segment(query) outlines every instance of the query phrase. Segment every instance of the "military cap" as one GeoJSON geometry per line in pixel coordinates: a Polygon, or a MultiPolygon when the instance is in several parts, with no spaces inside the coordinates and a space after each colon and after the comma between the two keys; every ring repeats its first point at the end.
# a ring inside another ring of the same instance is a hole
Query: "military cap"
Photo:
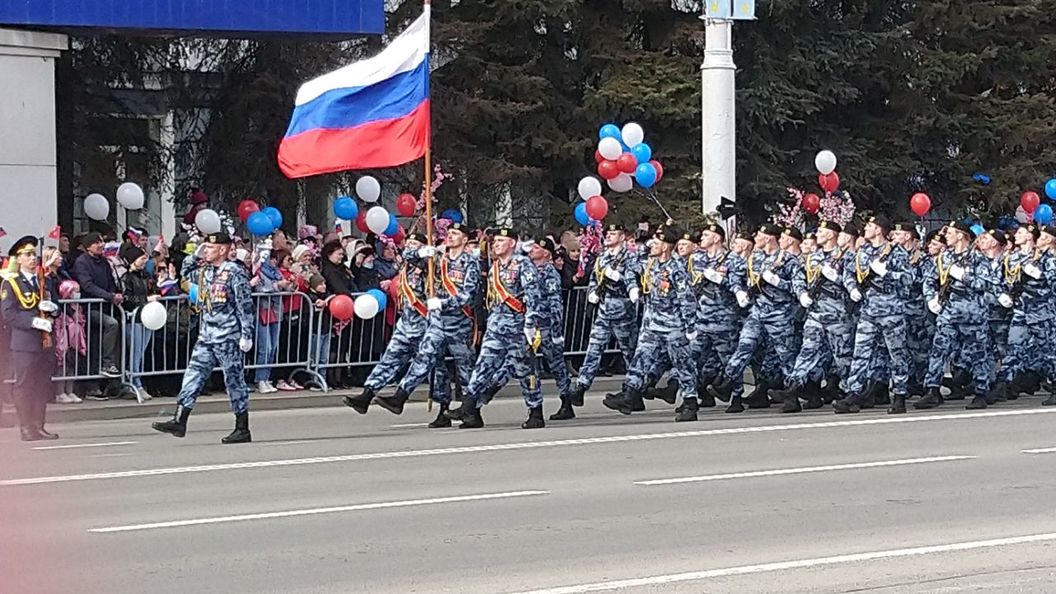
{"type": "Polygon", "coordinates": [[[463,223],[452,223],[447,227],[448,231],[458,231],[466,235],[470,235],[470,227],[469,227],[463,223]]]}
{"type": "Polygon", "coordinates": [[[39,242],[38,238],[30,235],[27,235],[20,238],[13,244],[8,253],[9,256],[15,256],[27,253],[35,253],[39,242]]]}
{"type": "Polygon", "coordinates": [[[823,220],[819,222],[817,230],[826,229],[830,230],[838,234],[842,231],[841,226],[837,223],[830,221],[823,220]]]}
{"type": "Polygon", "coordinates": [[[623,225],[616,223],[610,223],[605,226],[604,229],[605,232],[618,232],[625,233],[626,229],[623,225]]]}
{"type": "Polygon", "coordinates": [[[411,240],[416,241],[423,244],[427,244],[428,243],[426,235],[422,233],[412,233],[406,237],[407,240],[411,240]]]}
{"type": "Polygon", "coordinates": [[[512,228],[506,227],[503,227],[496,229],[494,235],[497,237],[507,237],[516,240],[518,239],[518,235],[512,228]]]}
{"type": "Polygon", "coordinates": [[[723,226],[715,223],[712,223],[707,225],[703,228],[703,232],[707,232],[714,233],[718,235],[725,240],[726,236],[726,232],[723,226]]]}
{"type": "Polygon", "coordinates": [[[941,229],[936,229],[928,232],[924,240],[925,244],[931,243],[932,241],[936,241],[943,242],[942,236],[940,238],[941,229]]]}
{"type": "Polygon", "coordinates": [[[879,227],[884,231],[890,230],[890,224],[880,216],[872,216],[867,219],[866,224],[873,224],[879,227]]]}
{"type": "Polygon", "coordinates": [[[919,239],[920,237],[915,225],[913,223],[905,222],[900,222],[893,225],[892,230],[895,231],[901,231],[906,232],[911,234],[914,238],[919,239]]]}
{"type": "Polygon", "coordinates": [[[782,234],[783,236],[790,237],[798,241],[803,241],[803,236],[802,232],[798,229],[794,227],[787,227],[783,229],[782,234]]]}
{"type": "Polygon", "coordinates": [[[761,226],[759,231],[764,234],[777,238],[781,235],[783,231],[781,227],[777,225],[773,224],[765,224],[761,226]]]}
{"type": "Polygon", "coordinates": [[[1000,245],[1007,245],[1008,241],[1008,238],[1005,232],[997,229],[990,229],[985,231],[985,235],[986,234],[990,236],[997,241],[1000,245]]]}
{"type": "Polygon", "coordinates": [[[856,224],[852,222],[848,222],[842,229],[840,232],[855,238],[858,238],[861,234],[861,230],[856,224]]]}
{"type": "Polygon", "coordinates": [[[232,242],[230,235],[225,232],[221,231],[220,232],[209,234],[205,236],[205,243],[224,245],[230,245],[232,242]]]}
{"type": "Polygon", "coordinates": [[[675,245],[682,237],[682,233],[673,228],[666,228],[657,233],[654,237],[668,244],[675,245]]]}
{"type": "Polygon", "coordinates": [[[962,221],[951,221],[946,227],[951,228],[960,231],[968,235],[968,237],[974,237],[974,234],[972,230],[970,225],[962,221]]]}
{"type": "Polygon", "coordinates": [[[686,231],[682,231],[679,237],[679,241],[683,240],[688,241],[694,243],[699,243],[700,239],[700,234],[692,232],[686,231]]]}
{"type": "Polygon", "coordinates": [[[552,257],[556,257],[557,247],[553,239],[547,236],[542,236],[535,240],[535,244],[541,248],[549,252],[552,257]]]}
{"type": "Polygon", "coordinates": [[[1037,224],[1033,223],[1028,223],[1030,224],[1023,225],[1022,228],[1026,229],[1031,235],[1035,240],[1040,236],[1041,230],[1037,224]]]}

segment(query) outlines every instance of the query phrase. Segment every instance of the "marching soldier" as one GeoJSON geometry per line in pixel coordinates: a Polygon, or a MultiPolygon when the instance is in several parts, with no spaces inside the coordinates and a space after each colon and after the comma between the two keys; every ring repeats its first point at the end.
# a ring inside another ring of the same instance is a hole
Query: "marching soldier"
{"type": "Polygon", "coordinates": [[[218,232],[207,236],[195,255],[184,260],[182,268],[182,278],[195,279],[200,291],[202,305],[200,328],[177,401],[177,409],[171,421],[153,423],[153,429],[182,438],[186,433],[187,421],[202,388],[216,366],[221,366],[235,421],[235,430],[221,441],[225,444],[252,442],[248,417],[249,402],[244,370],[244,354],[252,350],[256,319],[249,281],[245,268],[240,264],[229,259],[232,241],[228,233],[218,232]]]}
{"type": "Polygon", "coordinates": [[[710,224],[705,227],[701,237],[701,250],[693,254],[689,262],[690,276],[697,288],[698,314],[696,320],[697,337],[692,346],[697,370],[697,393],[701,406],[715,406],[715,400],[707,390],[707,386],[719,379],[736,346],[738,335],[737,327],[738,311],[735,294],[739,289],[736,270],[738,256],[725,249],[725,230],[720,224],[710,224]]]}
{"type": "Polygon", "coordinates": [[[555,414],[551,415],[550,420],[567,420],[575,417],[571,396],[571,383],[567,364],[564,357],[564,308],[562,298],[561,276],[552,263],[557,254],[557,247],[552,238],[541,237],[530,245],[529,258],[538,269],[542,300],[539,308],[542,315],[542,322],[539,327],[538,350],[546,362],[555,380],[561,400],[561,407],[555,414]]]}
{"type": "Polygon", "coordinates": [[[37,237],[25,236],[14,243],[9,253],[16,268],[14,274],[4,279],[0,293],[3,321],[10,331],[10,353],[14,376],[13,397],[20,427],[21,441],[56,440],[59,436],[45,430],[46,406],[53,394],[51,379],[55,359],[51,337],[52,323],[51,315],[58,311],[57,305],[51,301],[45,285],[43,270],[38,267],[37,237]]]}

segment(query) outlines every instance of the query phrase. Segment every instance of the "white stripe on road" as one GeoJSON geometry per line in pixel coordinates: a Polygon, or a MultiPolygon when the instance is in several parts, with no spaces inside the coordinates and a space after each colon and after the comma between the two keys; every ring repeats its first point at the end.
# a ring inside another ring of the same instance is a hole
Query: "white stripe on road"
{"type": "Polygon", "coordinates": [[[730,428],[558,440],[441,448],[318,457],[148,469],[101,473],[66,475],[0,480],[0,487],[85,481],[233,470],[321,464],[386,459],[411,458],[455,454],[532,449],[655,440],[814,429],[958,420],[1056,413],[1056,408],[935,415],[883,417],[825,422],[754,426],[730,428]]]}
{"type": "Polygon", "coordinates": [[[857,463],[842,464],[757,471],[676,478],[640,481],[635,481],[635,485],[652,486],[734,479],[776,476],[845,470],[921,464],[975,459],[977,456],[944,456],[940,457],[931,457],[857,463]]]}
{"type": "Polygon", "coordinates": [[[545,495],[550,491],[517,491],[509,492],[388,502],[285,511],[206,518],[89,529],[89,533],[114,533],[204,525],[270,519],[372,510],[398,508],[440,504],[505,499],[545,495]]]}
{"type": "Polygon", "coordinates": [[[1021,450],[1021,453],[1028,454],[1041,454],[1056,453],[1056,447],[1051,448],[1031,449],[1021,450]]]}
{"type": "Polygon", "coordinates": [[[92,448],[118,446],[137,445],[139,442],[134,441],[125,441],[121,442],[92,443],[78,444],[61,445],[53,446],[43,446],[31,448],[34,450],[40,451],[73,449],[86,448],[92,448]]]}
{"type": "Polygon", "coordinates": [[[734,576],[758,574],[763,573],[878,560],[883,559],[899,558],[984,549],[1015,545],[1055,541],[1056,533],[1041,534],[995,539],[861,553],[727,568],[593,583],[520,592],[516,594],[577,594],[647,587],[734,576]]]}

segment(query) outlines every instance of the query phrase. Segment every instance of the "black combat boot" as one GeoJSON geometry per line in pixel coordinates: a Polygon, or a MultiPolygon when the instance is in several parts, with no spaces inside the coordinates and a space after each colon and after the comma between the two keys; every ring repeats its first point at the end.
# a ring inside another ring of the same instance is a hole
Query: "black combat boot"
{"type": "Polygon", "coordinates": [[[970,403],[965,406],[965,410],[979,410],[986,409],[988,405],[986,399],[985,395],[975,394],[970,403]]]}
{"type": "Polygon", "coordinates": [[[558,411],[553,414],[549,417],[551,421],[568,420],[575,418],[575,412],[570,397],[564,396],[561,399],[561,405],[558,411]]]}
{"type": "Polygon", "coordinates": [[[675,422],[690,422],[699,420],[697,414],[699,409],[697,399],[693,397],[689,397],[684,399],[681,412],[679,412],[675,418],[675,422]]]}
{"type": "Polygon", "coordinates": [[[826,377],[824,390],[821,391],[820,396],[823,404],[828,404],[841,398],[839,386],[840,379],[836,374],[831,374],[826,377]]]}
{"type": "Polygon", "coordinates": [[[157,431],[167,433],[179,438],[185,437],[188,417],[191,413],[191,409],[186,408],[178,404],[172,420],[163,422],[156,422],[152,424],[152,428],[157,431]]]}
{"type": "Polygon", "coordinates": [[[1041,403],[1044,406],[1056,406],[1056,393],[1054,393],[1048,398],[1041,403]]]}
{"type": "Polygon", "coordinates": [[[573,407],[582,407],[584,404],[584,395],[586,390],[587,389],[580,384],[576,383],[573,388],[570,395],[570,401],[573,407]]]}
{"type": "Polygon", "coordinates": [[[795,399],[798,400],[801,389],[798,387],[791,387],[784,389],[773,389],[769,390],[769,396],[771,403],[777,404],[785,402],[791,399],[795,399]]]}
{"type": "Polygon", "coordinates": [[[222,443],[227,444],[250,443],[252,439],[249,427],[249,417],[248,412],[239,413],[235,415],[235,429],[226,437],[222,438],[222,443]]]}
{"type": "Polygon", "coordinates": [[[904,395],[894,394],[892,404],[888,410],[888,414],[904,414],[907,412],[906,407],[906,396],[904,395]]]}
{"type": "Polygon", "coordinates": [[[522,423],[521,428],[524,429],[536,429],[545,428],[545,422],[543,416],[543,410],[542,405],[529,409],[527,419],[522,423]]]}
{"type": "Polygon", "coordinates": [[[940,406],[944,401],[939,389],[934,387],[928,389],[925,396],[914,404],[914,408],[920,410],[930,409],[940,406]]]}
{"type": "Polygon", "coordinates": [[[699,408],[711,408],[717,406],[716,399],[707,391],[707,383],[699,383],[697,387],[697,399],[699,408]]]}
{"type": "Polygon", "coordinates": [[[674,404],[680,387],[677,379],[670,378],[665,388],[661,389],[654,388],[647,390],[647,394],[646,398],[656,398],[668,403],[669,404],[674,404]]]}
{"type": "Polygon", "coordinates": [[[459,429],[477,429],[485,427],[481,413],[481,409],[474,406],[471,411],[463,416],[461,424],[459,425],[459,429]]]}
{"type": "Polygon", "coordinates": [[[887,406],[891,404],[889,386],[887,382],[877,382],[874,388],[872,396],[873,398],[873,404],[876,406],[887,406]]]}
{"type": "Polygon", "coordinates": [[[851,414],[858,413],[863,408],[863,404],[868,400],[869,404],[872,405],[872,397],[866,393],[858,395],[852,395],[833,402],[833,407],[835,414],[851,414]]]}
{"type": "MultiPolygon", "coordinates": [[[[636,407],[636,402],[641,402],[642,398],[640,393],[626,386],[623,391],[618,394],[613,394],[607,395],[603,401],[603,405],[608,408],[619,412],[625,415],[630,415],[636,407]]],[[[644,401],[640,404],[644,409],[644,401]]]]}
{"type": "Polygon", "coordinates": [[[449,419],[455,421],[462,421],[467,417],[477,412],[477,400],[469,395],[464,395],[460,408],[454,409],[449,409],[442,412],[443,415],[449,419]]]}
{"type": "Polygon", "coordinates": [[[952,368],[951,378],[943,378],[942,384],[950,390],[950,394],[944,400],[961,400],[965,399],[967,394],[966,390],[971,381],[971,377],[966,370],[959,368],[952,368]]]}
{"type": "Polygon", "coordinates": [[[1023,392],[1032,396],[1042,389],[1042,376],[1035,371],[1031,370],[1024,373],[1023,392]]]}
{"type": "Polygon", "coordinates": [[[366,387],[360,395],[356,397],[350,396],[345,396],[342,400],[345,406],[348,406],[360,414],[366,414],[371,403],[376,395],[373,389],[366,387]]]}
{"type": "Polygon", "coordinates": [[[770,383],[764,380],[759,380],[754,389],[743,401],[749,409],[762,409],[769,408],[771,404],[768,393],[771,387],[770,383]]]}
{"type": "MultiPolygon", "coordinates": [[[[745,411],[742,401],[742,397],[739,393],[738,395],[733,395],[729,405],[725,410],[725,413],[741,413],[745,411]]],[[[709,386],[709,388],[709,394],[711,391],[709,386]]]]}
{"type": "Polygon", "coordinates": [[[396,392],[390,397],[375,397],[374,400],[378,405],[392,413],[400,416],[404,410],[404,406],[409,397],[409,393],[401,388],[397,388],[396,392]]]}
{"type": "Polygon", "coordinates": [[[786,393],[781,406],[780,413],[797,413],[802,411],[802,407],[800,403],[801,390],[788,390],[786,393]]]}
{"type": "Polygon", "coordinates": [[[802,391],[802,396],[807,402],[801,407],[805,410],[810,410],[822,408],[825,403],[821,394],[820,380],[806,383],[802,391]]]}
{"type": "Polygon", "coordinates": [[[437,416],[433,421],[428,424],[428,428],[444,428],[451,427],[452,424],[450,419],[444,414],[449,408],[449,404],[445,402],[446,403],[440,403],[440,408],[437,416]]]}
{"type": "Polygon", "coordinates": [[[1006,400],[1007,382],[999,381],[989,390],[985,396],[986,405],[992,405],[1001,402],[1005,402],[1006,400]]]}
{"type": "MultiPolygon", "coordinates": [[[[708,393],[718,400],[724,402],[729,402],[733,391],[733,380],[722,376],[718,381],[718,383],[714,383],[708,386],[707,389],[708,393]]],[[[741,398],[737,398],[739,407],[741,398]]]]}

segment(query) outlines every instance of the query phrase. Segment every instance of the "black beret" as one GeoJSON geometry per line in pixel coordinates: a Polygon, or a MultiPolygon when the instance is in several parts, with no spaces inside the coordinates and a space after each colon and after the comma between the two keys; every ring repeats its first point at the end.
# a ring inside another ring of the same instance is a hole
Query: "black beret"
{"type": "Polygon", "coordinates": [[[604,227],[604,232],[626,232],[626,228],[622,225],[617,223],[610,223],[604,227]]]}
{"type": "Polygon", "coordinates": [[[551,238],[547,236],[543,236],[535,240],[536,245],[550,253],[552,257],[556,257],[556,253],[557,249],[555,242],[551,238]]]}
{"type": "Polygon", "coordinates": [[[1039,225],[1040,232],[1043,232],[1049,235],[1056,237],[1056,226],[1049,224],[1051,225],[1039,225]]]}
{"type": "Polygon", "coordinates": [[[653,236],[667,244],[675,245],[681,239],[682,235],[679,231],[673,228],[667,228],[653,236]]]}
{"type": "Polygon", "coordinates": [[[516,240],[518,239],[518,235],[512,228],[506,227],[500,227],[495,232],[495,236],[500,237],[507,237],[516,240]]]}
{"type": "Polygon", "coordinates": [[[852,222],[848,222],[842,229],[841,232],[856,238],[860,237],[861,232],[860,228],[852,222]]]}
{"type": "Polygon", "coordinates": [[[1036,223],[1030,223],[1023,226],[1022,228],[1026,229],[1031,235],[1035,240],[1040,236],[1041,230],[1036,223]]]}
{"type": "Polygon", "coordinates": [[[39,242],[38,238],[30,235],[26,235],[15,241],[8,253],[9,256],[15,256],[21,253],[31,253],[35,252],[39,242]]]}
{"type": "Polygon", "coordinates": [[[231,237],[225,232],[221,231],[216,233],[209,234],[205,236],[205,243],[224,245],[230,245],[232,241],[231,237]]]}
{"type": "Polygon", "coordinates": [[[877,216],[872,216],[867,219],[866,224],[873,224],[879,227],[883,230],[886,231],[890,230],[890,224],[885,220],[881,217],[877,216]]]}
{"type": "Polygon", "coordinates": [[[928,233],[925,238],[925,244],[931,243],[932,241],[936,241],[943,242],[943,240],[940,236],[941,229],[933,230],[928,233]]]}
{"type": "Polygon", "coordinates": [[[1007,245],[1008,241],[1008,238],[1005,232],[1000,230],[994,229],[990,229],[984,232],[989,235],[994,239],[1001,245],[1007,245]]]}
{"type": "Polygon", "coordinates": [[[967,234],[970,238],[975,236],[972,230],[970,225],[964,222],[958,221],[953,221],[946,226],[967,234]]]}
{"type": "Polygon", "coordinates": [[[910,233],[913,237],[919,239],[920,237],[915,225],[912,223],[905,222],[901,222],[893,225],[892,230],[897,231],[901,231],[910,233]]]}
{"type": "Polygon", "coordinates": [[[714,233],[718,235],[725,240],[726,236],[725,230],[723,226],[718,224],[713,223],[705,226],[702,232],[707,232],[714,233]]]}
{"type": "Polygon", "coordinates": [[[771,224],[764,224],[759,231],[764,234],[777,238],[781,235],[783,231],[781,227],[777,225],[771,224]]]}
{"type": "Polygon", "coordinates": [[[693,243],[699,243],[700,239],[700,235],[697,233],[684,231],[680,233],[679,240],[689,241],[693,243]]]}
{"type": "Polygon", "coordinates": [[[833,230],[837,234],[841,232],[841,226],[833,221],[828,221],[822,220],[818,226],[818,230],[823,229],[833,230]]]}
{"type": "Polygon", "coordinates": [[[455,230],[453,231],[458,231],[469,236],[470,232],[470,228],[462,223],[453,223],[448,226],[448,231],[455,230]]]}
{"type": "Polygon", "coordinates": [[[408,240],[413,240],[418,242],[424,244],[428,243],[425,234],[419,233],[412,233],[405,238],[408,240]]]}
{"type": "Polygon", "coordinates": [[[794,227],[787,227],[782,231],[782,235],[795,239],[802,242],[803,238],[802,232],[798,229],[794,227]]]}
{"type": "Polygon", "coordinates": [[[736,238],[748,241],[754,243],[754,235],[749,232],[741,232],[736,234],[736,238]]]}

